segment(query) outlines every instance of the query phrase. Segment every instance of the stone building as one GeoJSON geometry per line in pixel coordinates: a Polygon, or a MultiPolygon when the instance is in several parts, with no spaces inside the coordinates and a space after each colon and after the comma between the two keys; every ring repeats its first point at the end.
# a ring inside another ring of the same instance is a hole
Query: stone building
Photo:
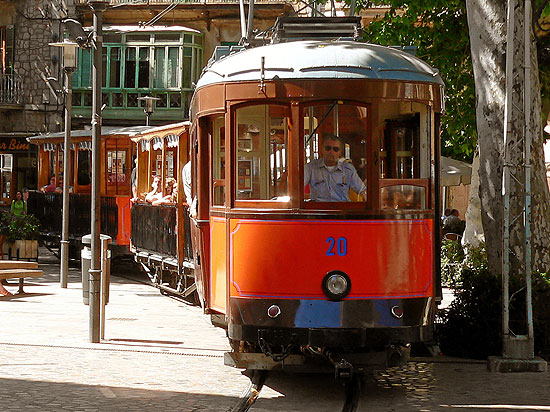
{"type": "MultiPolygon", "coordinates": [[[[129,126],[146,123],[141,97],[150,96],[157,97],[155,114],[151,117],[151,124],[162,124],[188,119],[187,106],[194,84],[216,45],[234,45],[240,40],[239,0],[221,1],[189,1],[178,3],[168,0],[108,0],[104,14],[103,125],[129,126]]],[[[62,24],[64,18],[76,18],[86,27],[92,26],[92,12],[86,0],[0,0],[0,206],[8,205],[17,190],[37,188],[37,147],[27,143],[26,137],[46,132],[58,132],[63,130],[64,96],[56,94],[46,79],[53,76],[63,85],[62,52],[60,48],[49,47],[49,43],[60,41],[65,36],[62,24]]],[[[73,78],[73,129],[89,128],[91,112],[91,72],[92,58],[90,49],[80,49],[78,67],[73,78]]],[[[278,16],[288,15],[294,12],[292,6],[284,0],[260,0],[256,2],[254,24],[256,29],[265,30],[272,26],[278,16]]]]}

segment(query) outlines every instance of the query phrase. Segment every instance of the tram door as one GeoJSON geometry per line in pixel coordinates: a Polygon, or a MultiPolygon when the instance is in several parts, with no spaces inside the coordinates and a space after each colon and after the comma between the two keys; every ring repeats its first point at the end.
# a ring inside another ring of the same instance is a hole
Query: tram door
{"type": "Polygon", "coordinates": [[[225,164],[226,159],[225,154],[225,120],[224,116],[216,116],[210,118],[209,139],[211,154],[209,203],[210,217],[210,281],[209,285],[210,297],[209,295],[211,308],[226,314],[227,286],[227,255],[226,251],[227,239],[227,228],[228,222],[225,216],[225,193],[226,187],[225,164]]]}

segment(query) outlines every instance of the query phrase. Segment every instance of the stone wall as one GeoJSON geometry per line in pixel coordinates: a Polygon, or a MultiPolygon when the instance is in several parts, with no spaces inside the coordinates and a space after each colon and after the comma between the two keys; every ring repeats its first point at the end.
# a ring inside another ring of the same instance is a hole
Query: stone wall
{"type": "Polygon", "coordinates": [[[0,21],[15,26],[14,65],[14,72],[21,77],[24,96],[24,110],[16,109],[0,112],[0,132],[41,132],[61,130],[63,106],[49,89],[45,81],[48,76],[59,77],[60,73],[59,51],[51,48],[48,44],[58,39],[61,25],[58,12],[52,4],[56,5],[58,1],[36,0],[21,0],[16,2],[8,1],[0,1],[0,21]]]}

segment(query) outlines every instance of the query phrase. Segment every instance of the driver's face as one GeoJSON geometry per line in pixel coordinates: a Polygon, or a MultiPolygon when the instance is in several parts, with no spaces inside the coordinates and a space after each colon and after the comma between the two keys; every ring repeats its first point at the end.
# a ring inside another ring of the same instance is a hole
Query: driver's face
{"type": "Polygon", "coordinates": [[[323,149],[322,147],[324,161],[327,166],[333,166],[337,164],[338,160],[342,154],[342,147],[340,141],[330,139],[326,139],[323,143],[323,149]]]}

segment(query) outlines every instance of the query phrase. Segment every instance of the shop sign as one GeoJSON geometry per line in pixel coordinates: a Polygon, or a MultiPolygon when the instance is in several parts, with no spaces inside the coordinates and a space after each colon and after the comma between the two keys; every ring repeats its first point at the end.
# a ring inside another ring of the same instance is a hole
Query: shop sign
{"type": "Polygon", "coordinates": [[[28,151],[30,146],[29,142],[27,142],[25,138],[11,137],[0,137],[0,151],[7,151],[14,152],[21,151],[28,151]]]}

